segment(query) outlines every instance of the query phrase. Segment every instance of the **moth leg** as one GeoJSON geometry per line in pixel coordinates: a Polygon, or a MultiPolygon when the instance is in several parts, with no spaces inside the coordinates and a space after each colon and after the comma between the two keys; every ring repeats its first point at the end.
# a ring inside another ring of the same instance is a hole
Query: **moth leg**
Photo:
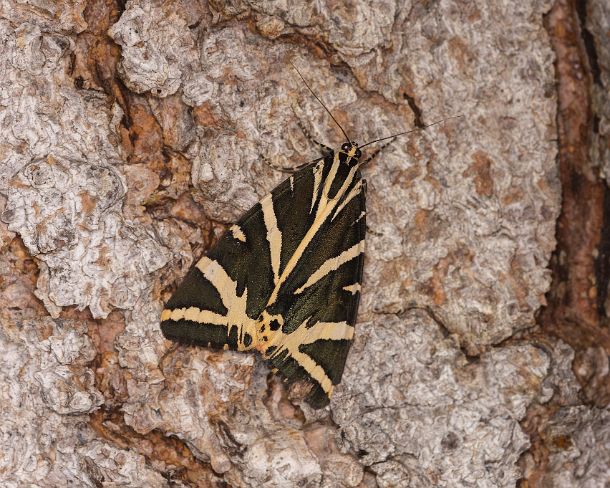
{"type": "Polygon", "coordinates": [[[294,166],[289,167],[278,165],[262,155],[263,160],[267,165],[276,170],[284,173],[291,174],[297,173],[297,172],[311,164],[319,161],[323,159],[322,157],[317,158],[313,160],[294,166]]]}
{"type": "Polygon", "coordinates": [[[361,166],[363,166],[374,160],[380,153],[383,150],[394,141],[390,140],[380,146],[371,153],[368,158],[361,163],[361,166]]]}
{"type": "Polygon", "coordinates": [[[384,234],[375,230],[367,225],[366,226],[366,232],[368,233],[376,236],[379,237],[383,236],[384,234]]]}
{"type": "Polygon", "coordinates": [[[313,163],[316,163],[324,159],[324,157],[319,157],[314,159],[298,165],[292,168],[295,172],[296,172],[308,166],[313,163]]]}
{"type": "Polygon", "coordinates": [[[323,157],[325,157],[333,153],[333,149],[321,142],[314,138],[309,131],[304,125],[301,120],[297,115],[293,105],[292,110],[295,116],[297,124],[307,139],[319,147],[322,153],[323,157]]]}

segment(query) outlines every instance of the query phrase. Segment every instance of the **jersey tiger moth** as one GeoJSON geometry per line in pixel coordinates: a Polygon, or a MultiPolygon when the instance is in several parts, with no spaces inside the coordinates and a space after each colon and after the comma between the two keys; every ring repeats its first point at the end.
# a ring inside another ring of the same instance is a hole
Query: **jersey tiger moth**
{"type": "Polygon", "coordinates": [[[161,315],[161,329],[166,338],[180,342],[239,351],[259,351],[265,360],[290,383],[303,379],[312,385],[306,400],[313,408],[326,407],[335,386],[340,383],[349,349],[353,338],[361,287],[366,228],[365,183],[359,169],[384,147],[379,148],[365,161],[361,161],[361,148],[369,144],[397,137],[410,131],[372,141],[360,147],[351,140],[295,67],[307,87],[341,129],[347,141],[337,151],[329,150],[324,157],[305,166],[274,189],[225,232],[218,242],[190,270],[179,287],[167,303],[161,315]]]}

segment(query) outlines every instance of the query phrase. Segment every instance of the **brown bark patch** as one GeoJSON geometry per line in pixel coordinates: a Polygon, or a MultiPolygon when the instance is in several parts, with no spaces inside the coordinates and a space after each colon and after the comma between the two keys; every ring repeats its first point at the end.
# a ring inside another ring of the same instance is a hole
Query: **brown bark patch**
{"type": "Polygon", "coordinates": [[[589,159],[588,137],[591,114],[590,85],[591,81],[586,56],[581,44],[580,29],[573,5],[562,1],[556,3],[548,18],[548,28],[557,57],[556,65],[559,82],[559,164],[563,195],[562,209],[557,228],[557,251],[552,262],[553,284],[548,297],[548,306],[541,317],[541,322],[548,331],[557,335],[578,350],[600,344],[610,353],[610,335],[598,307],[595,257],[598,252],[604,219],[604,185],[593,173],[589,159]]]}
{"type": "Polygon", "coordinates": [[[491,174],[492,160],[484,151],[477,151],[472,155],[473,162],[463,174],[464,177],[473,176],[475,185],[475,189],[478,195],[484,197],[490,197],[494,191],[494,182],[491,174]]]}
{"type": "Polygon", "coordinates": [[[100,410],[92,414],[90,424],[97,434],[120,448],[134,450],[150,461],[156,463],[163,462],[167,468],[172,470],[172,477],[199,486],[213,486],[212,481],[215,476],[210,468],[197,460],[185,443],[174,437],[167,437],[161,433],[153,431],[145,435],[139,434],[124,423],[123,416],[120,412],[100,410]]]}

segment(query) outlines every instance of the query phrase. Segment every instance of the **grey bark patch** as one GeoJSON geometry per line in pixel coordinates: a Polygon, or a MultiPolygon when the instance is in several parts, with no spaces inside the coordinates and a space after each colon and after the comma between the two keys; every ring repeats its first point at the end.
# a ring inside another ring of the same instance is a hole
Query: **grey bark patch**
{"type": "Polygon", "coordinates": [[[515,464],[530,443],[518,423],[525,415],[526,409],[536,398],[549,369],[549,357],[539,349],[532,346],[519,346],[502,348],[483,355],[478,362],[469,363],[451,337],[445,337],[437,324],[423,312],[409,312],[402,320],[392,316],[376,318],[374,322],[359,325],[342,382],[332,399],[333,418],[339,426],[342,438],[348,450],[361,452],[360,461],[374,470],[382,484],[399,479],[405,484],[413,475],[437,486],[450,486],[458,479],[485,486],[512,486],[521,475],[515,464]],[[483,442],[486,446],[484,450],[475,449],[483,442]]]}
{"type": "Polygon", "coordinates": [[[0,413],[0,436],[6,443],[3,447],[2,461],[13,460],[0,475],[3,486],[17,486],[25,484],[56,486],[76,485],[81,486],[95,486],[95,471],[104,474],[99,478],[109,482],[133,484],[142,482],[149,486],[163,486],[161,475],[146,465],[144,457],[134,452],[118,448],[98,439],[88,424],[89,414],[99,408],[105,398],[94,385],[91,363],[96,352],[86,332],[86,326],[80,321],[55,322],[48,317],[34,320],[18,321],[13,324],[4,322],[0,328],[0,347],[3,352],[0,362],[0,381],[4,385],[0,413]],[[41,341],[41,334],[51,334],[41,341]]]}
{"type": "Polygon", "coordinates": [[[607,409],[600,409],[583,406],[561,408],[547,425],[543,434],[550,448],[549,465],[542,482],[550,486],[561,488],[566,488],[574,486],[606,486],[610,477],[610,414],[607,409]]]}
{"type": "Polygon", "coordinates": [[[149,274],[165,265],[169,256],[160,242],[143,228],[130,224],[118,212],[125,190],[121,177],[113,167],[50,157],[27,164],[11,181],[3,220],[9,224],[9,229],[19,233],[30,252],[41,260],[37,294],[52,315],[57,316],[61,307],[75,305],[81,309],[89,306],[94,317],[106,317],[112,307],[131,308],[148,287],[151,279],[149,274]]]}

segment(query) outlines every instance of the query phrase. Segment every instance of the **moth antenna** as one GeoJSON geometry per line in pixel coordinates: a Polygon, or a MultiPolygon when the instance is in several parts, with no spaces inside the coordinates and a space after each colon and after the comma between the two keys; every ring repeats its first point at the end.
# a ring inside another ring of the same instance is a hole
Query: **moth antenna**
{"type": "MultiPolygon", "coordinates": [[[[366,144],[360,146],[359,145],[360,149],[374,143],[386,140],[391,139],[404,135],[421,130],[423,130],[430,127],[441,123],[451,119],[458,118],[464,116],[460,114],[461,115],[457,115],[441,119],[429,124],[396,134],[367,142],[366,144]]],[[[383,146],[384,148],[387,144],[383,146]]]]}
{"type": "Polygon", "coordinates": [[[322,101],[313,90],[305,79],[301,73],[290,60],[290,63],[304,83],[305,85],[315,98],[321,105],[339,128],[349,143],[352,144],[350,139],[345,131],[322,101]]]}

